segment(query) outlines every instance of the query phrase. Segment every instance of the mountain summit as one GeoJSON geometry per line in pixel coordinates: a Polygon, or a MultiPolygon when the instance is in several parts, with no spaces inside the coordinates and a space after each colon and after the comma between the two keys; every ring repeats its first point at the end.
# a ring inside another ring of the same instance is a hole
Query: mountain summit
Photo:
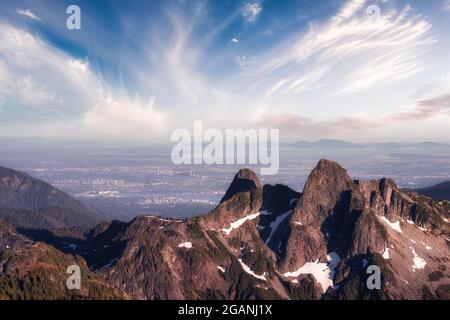
{"type": "Polygon", "coordinates": [[[262,187],[261,183],[258,177],[255,172],[250,169],[241,169],[235,176],[230,186],[221,201],[224,202],[230,199],[235,195],[239,193],[249,191],[253,189],[261,189],[262,187]]]}

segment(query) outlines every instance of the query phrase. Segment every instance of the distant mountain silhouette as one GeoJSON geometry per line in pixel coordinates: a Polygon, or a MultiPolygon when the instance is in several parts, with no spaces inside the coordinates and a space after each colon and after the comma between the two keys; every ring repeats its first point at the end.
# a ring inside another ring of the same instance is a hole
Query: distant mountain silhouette
{"type": "Polygon", "coordinates": [[[287,146],[297,148],[314,148],[337,149],[353,149],[362,148],[385,149],[412,148],[428,149],[429,148],[450,148],[450,144],[439,143],[433,142],[409,143],[397,143],[393,142],[381,143],[353,143],[341,140],[325,139],[314,141],[299,141],[285,145],[287,146]]]}
{"type": "Polygon", "coordinates": [[[80,227],[85,228],[89,228],[100,222],[102,219],[96,212],[69,195],[58,189],[43,181],[32,177],[25,173],[2,167],[0,167],[0,217],[7,221],[15,227],[26,228],[39,228],[54,229],[80,227]]]}
{"type": "Polygon", "coordinates": [[[444,200],[449,200],[450,202],[450,181],[446,181],[430,187],[414,189],[404,189],[405,191],[414,192],[421,194],[439,201],[444,200]]]}

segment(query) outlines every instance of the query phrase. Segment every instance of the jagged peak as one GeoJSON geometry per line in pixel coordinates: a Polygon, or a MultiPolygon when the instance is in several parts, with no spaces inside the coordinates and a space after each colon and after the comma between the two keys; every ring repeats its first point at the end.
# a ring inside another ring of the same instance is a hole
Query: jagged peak
{"type": "Polygon", "coordinates": [[[321,159],[316,166],[315,170],[324,171],[336,170],[337,171],[343,171],[347,172],[341,165],[336,162],[326,159],[321,159]]]}
{"type": "Polygon", "coordinates": [[[258,177],[254,171],[250,169],[246,168],[238,171],[233,180],[225,195],[222,199],[221,202],[227,201],[235,195],[242,192],[246,192],[255,189],[262,189],[262,185],[258,177]]]}
{"type": "Polygon", "coordinates": [[[380,180],[380,191],[381,189],[384,193],[384,189],[385,190],[389,187],[393,189],[398,189],[397,185],[396,184],[392,179],[388,178],[383,178],[381,179],[380,180]]]}
{"type": "Polygon", "coordinates": [[[325,159],[321,159],[318,163],[316,167],[312,170],[309,176],[305,185],[304,191],[306,192],[312,188],[315,188],[319,185],[327,184],[331,184],[335,185],[338,184],[342,184],[351,185],[352,181],[346,170],[336,162],[325,159]]]}

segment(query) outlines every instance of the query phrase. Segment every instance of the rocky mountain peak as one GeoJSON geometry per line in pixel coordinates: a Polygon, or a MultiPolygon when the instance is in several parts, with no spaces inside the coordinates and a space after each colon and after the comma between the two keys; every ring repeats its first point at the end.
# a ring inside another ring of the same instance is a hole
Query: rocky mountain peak
{"type": "Polygon", "coordinates": [[[357,188],[345,169],[335,162],[322,159],[312,171],[308,178],[303,191],[303,195],[298,203],[295,211],[305,222],[309,223],[315,221],[322,223],[325,218],[331,213],[337,202],[341,200],[344,192],[355,191],[357,188]]]}
{"type": "Polygon", "coordinates": [[[258,177],[255,172],[250,169],[246,168],[238,171],[233,180],[231,184],[221,202],[224,202],[230,199],[235,195],[239,193],[244,192],[250,191],[254,189],[262,189],[262,185],[258,177]]]}
{"type": "Polygon", "coordinates": [[[318,188],[331,190],[338,186],[347,187],[353,182],[345,169],[335,162],[323,159],[318,162],[318,163],[309,176],[307,181],[305,185],[304,192],[308,192],[318,188]]]}

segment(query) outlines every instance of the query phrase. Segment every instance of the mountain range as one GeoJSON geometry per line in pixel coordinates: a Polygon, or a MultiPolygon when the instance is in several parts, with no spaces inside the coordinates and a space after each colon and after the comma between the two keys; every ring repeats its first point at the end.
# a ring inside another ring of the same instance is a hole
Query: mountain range
{"type": "Polygon", "coordinates": [[[436,200],[416,192],[400,190],[392,180],[387,178],[369,181],[353,180],[345,169],[335,162],[322,159],[311,172],[301,193],[283,185],[263,185],[256,174],[248,168],[237,173],[219,204],[210,213],[185,220],[168,219],[149,215],[140,216],[127,223],[119,221],[99,221],[99,215],[76,200],[42,181],[9,169],[0,169],[0,299],[277,299],[450,299],[450,201],[436,200]],[[80,265],[82,277],[81,290],[68,290],[65,286],[67,267],[73,264],[80,265]],[[368,289],[369,266],[380,268],[381,289],[368,289]]]}
{"type": "Polygon", "coordinates": [[[395,150],[399,148],[403,148],[407,149],[412,148],[417,148],[421,150],[430,148],[437,149],[450,149],[450,144],[427,141],[416,143],[398,143],[394,142],[376,143],[356,143],[333,139],[322,139],[315,141],[297,141],[292,143],[286,144],[286,146],[296,148],[307,148],[330,149],[357,149],[361,148],[380,149],[390,149],[395,150]]]}

